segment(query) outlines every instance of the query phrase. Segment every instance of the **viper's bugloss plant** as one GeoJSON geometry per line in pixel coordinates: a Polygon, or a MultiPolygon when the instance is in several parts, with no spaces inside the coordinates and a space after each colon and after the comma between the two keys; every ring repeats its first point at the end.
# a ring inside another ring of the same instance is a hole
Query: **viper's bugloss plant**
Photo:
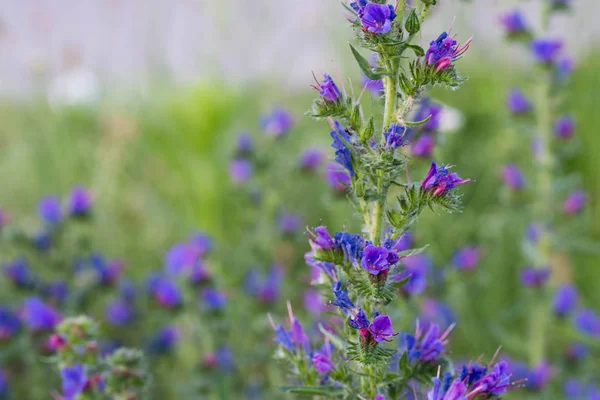
{"type": "MultiPolygon", "coordinates": [[[[543,392],[548,387],[568,377],[574,365],[582,365],[587,349],[584,343],[597,345],[597,318],[591,309],[576,310],[584,303],[571,281],[570,246],[564,246],[565,239],[570,237],[572,244],[578,235],[577,214],[584,212],[588,197],[575,176],[565,176],[563,164],[573,152],[573,142],[577,141],[576,122],[573,116],[565,110],[563,95],[573,68],[573,61],[566,56],[563,40],[550,34],[550,25],[556,12],[568,9],[571,2],[563,1],[545,0],[541,2],[541,27],[537,31],[528,25],[520,11],[516,10],[503,15],[501,22],[508,38],[517,39],[530,54],[531,76],[530,87],[510,90],[507,105],[510,113],[519,119],[514,121],[521,136],[517,146],[531,149],[530,157],[502,166],[502,180],[521,204],[527,208],[530,220],[523,245],[523,265],[519,279],[527,292],[524,298],[530,300],[523,308],[530,319],[529,341],[526,354],[521,355],[527,362],[512,370],[516,376],[528,379],[525,385],[530,391],[543,392]]],[[[566,394],[570,398],[585,398],[577,395],[566,394]]],[[[522,353],[516,347],[515,352],[522,353]]]]}
{"type": "MultiPolygon", "coordinates": [[[[376,123],[377,112],[365,117],[361,104],[363,91],[359,97],[347,92],[340,77],[337,82],[327,74],[313,86],[319,94],[308,114],[318,119],[327,119],[331,128],[333,158],[347,178],[343,187],[350,202],[362,217],[363,229],[358,233],[330,231],[325,225],[306,230],[311,249],[304,257],[312,270],[313,282],[321,291],[329,306],[336,307],[338,316],[322,320],[316,330],[304,328],[288,304],[288,322],[280,322],[268,315],[278,344],[277,358],[286,364],[292,386],[284,388],[286,392],[330,398],[396,399],[412,391],[416,382],[423,383],[422,392],[433,399],[483,398],[502,394],[514,386],[504,364],[478,370],[477,376],[456,378],[451,389],[438,380],[442,372],[448,381],[457,373],[447,355],[446,348],[453,325],[444,330],[433,322],[422,328],[418,321],[414,333],[401,333],[401,326],[408,330],[412,323],[398,315],[396,306],[403,296],[414,295],[422,290],[429,258],[419,258],[424,248],[413,249],[409,229],[426,209],[443,209],[452,212],[460,209],[459,186],[471,182],[450,171],[451,166],[433,161],[421,181],[414,182],[410,176],[407,147],[417,129],[421,138],[437,128],[439,109],[422,98],[427,89],[438,86],[455,89],[465,80],[458,72],[456,64],[469,48],[470,38],[461,45],[451,32],[444,32],[432,40],[427,51],[412,42],[435,1],[422,1],[419,7],[411,7],[404,0],[391,5],[383,1],[355,0],[346,5],[360,47],[377,54],[369,61],[351,44],[352,53],[368,82],[382,81],[383,120],[376,123]],[[418,112],[412,113],[414,104],[421,104],[418,112]],[[410,116],[420,116],[412,123],[410,116]]],[[[430,145],[422,145],[424,157],[431,154],[430,145]]]]}

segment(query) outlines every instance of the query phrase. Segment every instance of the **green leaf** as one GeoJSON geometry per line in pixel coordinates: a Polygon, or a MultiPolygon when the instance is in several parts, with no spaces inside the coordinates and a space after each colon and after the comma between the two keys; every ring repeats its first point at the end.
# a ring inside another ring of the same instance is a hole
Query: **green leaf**
{"type": "Polygon", "coordinates": [[[409,362],[408,357],[408,353],[406,350],[402,355],[399,361],[399,369],[403,376],[404,375],[409,375],[411,371],[410,370],[409,362]]]}
{"type": "Polygon", "coordinates": [[[371,70],[371,66],[369,62],[350,44],[351,50],[359,66],[366,77],[372,80],[378,80],[382,79],[383,75],[375,73],[371,70]]]}
{"type": "Polygon", "coordinates": [[[425,245],[425,246],[419,248],[406,250],[398,253],[398,255],[400,258],[404,258],[422,253],[429,245],[425,245]]]}
{"type": "Polygon", "coordinates": [[[423,48],[417,45],[415,45],[406,43],[403,45],[407,48],[410,48],[414,52],[417,57],[423,57],[425,54],[425,52],[423,48]]]}
{"type": "Polygon", "coordinates": [[[303,395],[331,396],[340,396],[344,394],[344,389],[337,387],[322,387],[318,386],[312,387],[308,386],[304,387],[300,386],[294,387],[280,387],[280,391],[281,390],[285,392],[303,395]]]}
{"type": "Polygon", "coordinates": [[[423,125],[429,121],[432,117],[432,115],[429,115],[428,117],[420,121],[419,121],[412,122],[404,121],[404,125],[409,126],[418,126],[423,125]]]}

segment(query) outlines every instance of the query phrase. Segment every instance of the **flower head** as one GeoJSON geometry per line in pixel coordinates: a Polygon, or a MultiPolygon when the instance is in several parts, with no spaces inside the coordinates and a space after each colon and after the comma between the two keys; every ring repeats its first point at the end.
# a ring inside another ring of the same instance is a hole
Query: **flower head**
{"type": "Polygon", "coordinates": [[[449,167],[443,165],[438,168],[437,164],[433,161],[428,173],[422,183],[421,188],[429,192],[433,193],[434,196],[444,195],[459,185],[470,182],[470,179],[462,179],[455,173],[449,173],[449,167]]]}
{"type": "Polygon", "coordinates": [[[70,367],[63,367],[60,372],[62,383],[62,390],[65,400],[70,400],[74,399],[83,392],[88,381],[86,372],[84,366],[80,364],[77,364],[70,367]]]}
{"type": "Polygon", "coordinates": [[[406,127],[395,123],[392,123],[389,128],[384,134],[385,144],[386,148],[396,149],[405,145],[406,145],[405,137],[406,127]]]}
{"type": "Polygon", "coordinates": [[[532,104],[530,100],[526,97],[520,89],[516,88],[512,88],[509,92],[507,102],[507,107],[511,113],[516,114],[524,114],[532,110],[532,104]]]}
{"type": "Polygon", "coordinates": [[[19,319],[15,313],[9,309],[5,307],[0,307],[0,341],[8,340],[14,336],[21,328],[21,323],[19,319]]]}
{"type": "Polygon", "coordinates": [[[349,297],[348,291],[342,289],[342,282],[337,281],[332,284],[332,289],[335,299],[332,304],[335,306],[339,307],[344,314],[347,315],[351,314],[356,307],[349,297]]]}
{"type": "Polygon", "coordinates": [[[388,250],[384,247],[375,246],[370,244],[365,247],[363,257],[361,263],[363,268],[373,275],[377,275],[380,273],[387,273],[389,268],[388,255],[388,250]]]}
{"type": "Polygon", "coordinates": [[[22,317],[23,322],[32,330],[36,332],[39,331],[52,331],[58,323],[62,322],[62,315],[53,308],[43,302],[43,301],[36,297],[31,297],[26,299],[23,306],[22,317]]]}
{"type": "Polygon", "coordinates": [[[134,312],[130,303],[122,299],[114,301],[107,306],[105,310],[105,316],[109,323],[116,326],[120,326],[125,325],[131,321],[134,316],[134,312]]]}
{"type": "Polygon", "coordinates": [[[283,137],[292,127],[294,123],[293,117],[289,112],[282,108],[276,108],[269,114],[263,117],[261,121],[261,125],[263,130],[269,135],[273,137],[278,138],[283,137]]]}
{"type": "Polygon", "coordinates": [[[341,93],[331,76],[327,74],[324,74],[324,78],[322,82],[318,83],[318,87],[316,88],[321,96],[327,101],[336,102],[340,99],[341,93]]]}
{"type": "Polygon", "coordinates": [[[363,254],[365,245],[365,241],[360,235],[356,234],[352,234],[345,232],[336,232],[334,239],[335,247],[339,248],[343,251],[345,260],[353,264],[363,257],[363,254]]]}
{"type": "Polygon", "coordinates": [[[239,156],[244,156],[248,155],[252,152],[253,146],[253,142],[252,138],[250,134],[246,132],[241,132],[243,133],[238,134],[236,141],[236,154],[239,156]]]}
{"type": "Polygon", "coordinates": [[[59,223],[63,218],[60,201],[57,197],[51,196],[43,197],[38,204],[38,215],[41,220],[46,223],[50,225],[54,225],[59,223]]]}
{"type": "Polygon", "coordinates": [[[375,317],[369,327],[369,331],[376,342],[388,341],[388,337],[389,338],[398,334],[394,333],[391,320],[389,316],[385,315],[380,315],[375,317]]]}
{"type": "Polygon", "coordinates": [[[350,175],[335,162],[330,162],[327,166],[325,176],[327,183],[332,187],[338,192],[344,192],[347,187],[351,185],[351,179],[350,175]]]}
{"type": "Polygon", "coordinates": [[[341,124],[337,121],[334,122],[334,130],[329,133],[333,139],[333,143],[331,145],[335,150],[335,161],[346,169],[351,176],[354,176],[355,172],[352,162],[352,154],[351,150],[346,146],[350,144],[351,140],[349,135],[341,124]]]}
{"type": "Polygon", "coordinates": [[[435,147],[435,140],[433,134],[426,132],[419,136],[412,144],[410,150],[412,155],[422,158],[430,158],[435,147]]]}
{"type": "Polygon", "coordinates": [[[447,337],[454,326],[452,324],[445,332],[440,335],[440,329],[438,325],[433,323],[430,324],[428,329],[423,335],[417,320],[417,327],[414,337],[412,334],[406,333],[401,334],[399,339],[401,349],[406,350],[409,361],[415,360],[419,360],[423,362],[435,361],[443,352],[445,347],[449,341],[447,337]]]}
{"type": "Polygon", "coordinates": [[[404,258],[403,262],[405,269],[395,277],[396,282],[410,277],[409,281],[403,285],[401,289],[404,293],[414,295],[422,293],[425,289],[427,285],[427,274],[432,265],[432,259],[426,254],[417,254],[404,258]]]}
{"type": "Polygon", "coordinates": [[[575,121],[572,115],[563,115],[557,119],[554,123],[554,131],[557,138],[564,139],[568,139],[572,137],[575,131],[575,121]]]}
{"type": "Polygon", "coordinates": [[[479,261],[480,257],[480,248],[473,246],[468,246],[457,250],[452,258],[452,262],[455,267],[460,270],[473,270],[477,265],[479,261]]]}
{"type": "Polygon", "coordinates": [[[301,218],[297,214],[287,213],[281,213],[278,217],[277,224],[281,232],[289,234],[298,231],[301,225],[301,218]]]}
{"type": "Polygon", "coordinates": [[[333,239],[325,226],[319,226],[314,228],[314,232],[309,230],[308,232],[311,236],[310,240],[312,244],[313,244],[318,248],[322,250],[329,250],[335,248],[335,244],[333,239]]]}
{"type": "Polygon", "coordinates": [[[472,39],[467,40],[463,45],[459,45],[453,36],[449,36],[448,32],[444,32],[435,40],[430,42],[430,46],[425,56],[425,62],[437,71],[441,71],[446,69],[451,66],[451,64],[462,56],[468,49],[472,41],[472,39]]]}
{"type": "Polygon", "coordinates": [[[570,193],[566,199],[563,204],[563,211],[567,214],[574,214],[580,212],[584,207],[587,201],[587,195],[584,190],[578,189],[570,193]]]}
{"type": "Polygon", "coordinates": [[[575,315],[574,320],[574,324],[577,329],[581,332],[587,335],[595,337],[600,337],[600,318],[593,310],[589,309],[585,309],[578,311],[575,315]]]}
{"type": "Polygon", "coordinates": [[[298,163],[301,168],[306,171],[314,171],[322,165],[324,158],[324,154],[322,150],[318,148],[306,148],[300,155],[298,159],[298,163]]]}
{"type": "Polygon", "coordinates": [[[508,35],[514,35],[524,33],[528,31],[528,28],[523,14],[519,10],[515,9],[500,16],[499,20],[508,35]]]}
{"type": "Polygon", "coordinates": [[[322,374],[326,374],[335,369],[335,365],[331,359],[331,346],[329,343],[325,343],[322,348],[314,353],[312,359],[312,363],[318,373],[322,374]]]}
{"type": "Polygon", "coordinates": [[[68,201],[68,210],[70,215],[79,217],[88,215],[90,213],[92,205],[92,198],[90,193],[83,187],[78,186],[73,188],[69,196],[68,201]]]}
{"type": "Polygon", "coordinates": [[[235,184],[239,184],[244,182],[250,179],[253,173],[253,167],[251,162],[247,160],[243,159],[236,159],[231,162],[229,168],[229,174],[232,180],[235,184]]]}
{"type": "Polygon", "coordinates": [[[15,259],[11,262],[4,266],[4,275],[9,279],[18,287],[30,287],[34,284],[34,279],[26,259],[21,257],[15,259]]]}
{"type": "Polygon", "coordinates": [[[557,59],[563,46],[563,41],[551,39],[543,38],[533,40],[532,45],[531,43],[533,55],[537,62],[544,64],[550,64],[554,63],[557,59]]]}
{"type": "Polygon", "coordinates": [[[523,285],[527,287],[540,287],[544,285],[549,279],[551,274],[551,269],[544,267],[545,268],[525,267],[521,272],[520,278],[523,285]]]}
{"type": "Polygon", "coordinates": [[[364,30],[376,34],[385,34],[391,30],[391,26],[397,15],[396,14],[393,6],[385,4],[379,4],[367,2],[365,6],[360,7],[359,12],[360,20],[364,30]]]}
{"type": "Polygon", "coordinates": [[[556,290],[555,295],[553,301],[553,310],[556,315],[563,317],[570,313],[576,307],[577,303],[578,297],[576,288],[572,285],[568,284],[561,284],[556,290]]]}
{"type": "Polygon", "coordinates": [[[513,164],[505,164],[502,169],[502,178],[504,182],[505,186],[513,190],[521,190],[525,185],[525,179],[521,171],[517,165],[513,164]]]}
{"type": "Polygon", "coordinates": [[[172,350],[181,336],[178,330],[175,326],[170,325],[162,328],[157,332],[151,340],[149,344],[149,349],[151,353],[160,354],[166,353],[172,350]]]}
{"type": "Polygon", "coordinates": [[[215,289],[211,288],[206,288],[201,291],[201,298],[205,307],[211,310],[216,310],[220,309],[224,307],[227,301],[225,294],[215,289]]]}
{"type": "Polygon", "coordinates": [[[161,306],[167,308],[174,308],[179,307],[182,303],[182,295],[180,290],[176,283],[169,279],[164,277],[159,276],[151,278],[149,285],[150,291],[155,301],[161,306]]]}

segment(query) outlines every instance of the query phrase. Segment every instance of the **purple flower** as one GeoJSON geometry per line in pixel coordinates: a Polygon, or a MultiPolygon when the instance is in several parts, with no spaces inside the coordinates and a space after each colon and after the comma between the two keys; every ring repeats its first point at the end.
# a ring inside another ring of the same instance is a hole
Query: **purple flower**
{"type": "Polygon", "coordinates": [[[504,182],[505,186],[513,190],[521,190],[525,185],[525,179],[520,169],[514,164],[505,164],[502,169],[502,178],[504,182]]]}
{"type": "Polygon", "coordinates": [[[282,108],[277,108],[269,114],[262,118],[261,123],[262,129],[270,136],[277,138],[284,136],[292,127],[294,123],[293,117],[289,112],[282,108]]]}
{"type": "Polygon", "coordinates": [[[452,63],[454,61],[461,57],[468,49],[473,39],[468,39],[463,45],[459,45],[457,41],[447,33],[443,32],[436,40],[430,42],[430,46],[425,56],[425,62],[437,71],[441,71],[447,69],[452,63]]]}
{"type": "Polygon", "coordinates": [[[455,267],[460,270],[473,270],[477,265],[479,261],[480,257],[480,248],[473,246],[468,246],[457,250],[453,257],[452,262],[455,267]]]}
{"type": "Polygon", "coordinates": [[[525,19],[523,15],[519,10],[515,9],[500,16],[500,23],[504,28],[507,34],[512,35],[528,32],[528,28],[525,19]]]}
{"type": "Polygon", "coordinates": [[[46,223],[50,225],[54,225],[59,223],[62,219],[62,214],[60,201],[57,197],[51,196],[43,197],[38,204],[38,215],[41,220],[46,223]]]}
{"type": "Polygon", "coordinates": [[[354,311],[356,307],[349,297],[348,291],[342,289],[342,282],[337,281],[332,284],[332,289],[335,299],[332,303],[335,306],[339,307],[344,314],[348,315],[354,311]]]}
{"type": "Polygon", "coordinates": [[[328,74],[324,74],[324,80],[318,84],[317,90],[318,90],[320,95],[327,101],[336,102],[340,99],[341,93],[334,81],[328,74]]]}
{"type": "Polygon", "coordinates": [[[151,353],[158,354],[163,354],[171,351],[176,344],[179,339],[180,335],[178,329],[174,326],[169,325],[159,330],[154,336],[151,340],[149,344],[149,349],[151,353]]]}
{"type": "Polygon", "coordinates": [[[574,320],[574,324],[577,329],[581,332],[590,336],[596,337],[600,337],[600,318],[592,310],[588,309],[584,309],[579,311],[575,314],[574,320]]]}
{"type": "Polygon", "coordinates": [[[414,242],[414,238],[411,231],[407,231],[399,237],[394,241],[389,238],[385,240],[384,246],[392,252],[397,253],[405,251],[411,248],[414,242]]]}
{"type": "Polygon", "coordinates": [[[298,215],[289,213],[283,213],[278,216],[278,222],[277,220],[278,227],[282,232],[288,234],[296,232],[300,228],[301,224],[301,219],[298,215]]]}
{"type": "Polygon", "coordinates": [[[570,193],[566,199],[563,204],[563,209],[564,213],[569,214],[573,214],[577,213],[581,211],[585,205],[587,201],[587,195],[584,190],[578,189],[570,193]]]}
{"type": "MultiPolygon", "coordinates": [[[[446,303],[429,298],[424,298],[421,305],[421,310],[423,318],[419,320],[423,320],[427,323],[434,323],[447,328],[457,320],[450,306],[446,303]]],[[[424,329],[427,324],[423,324],[424,329]]]]}
{"type": "Polygon", "coordinates": [[[377,275],[380,273],[387,273],[389,268],[389,264],[387,260],[388,256],[388,250],[384,247],[380,247],[370,244],[365,247],[363,257],[361,263],[364,269],[368,271],[371,275],[377,275]]]}
{"type": "Polygon", "coordinates": [[[4,266],[4,275],[12,281],[15,286],[25,288],[33,286],[34,281],[33,276],[30,269],[26,259],[20,256],[8,264],[4,266]]]}
{"type": "Polygon", "coordinates": [[[543,38],[532,40],[532,49],[533,55],[536,61],[543,64],[551,64],[555,62],[558,57],[563,45],[562,41],[558,40],[543,38]]]}
{"type": "Polygon", "coordinates": [[[474,382],[470,386],[470,392],[474,397],[481,396],[484,398],[490,398],[504,394],[508,390],[514,388],[514,383],[510,382],[511,375],[508,371],[508,364],[505,362],[500,362],[493,366],[491,371],[480,378],[476,380],[474,379],[483,372],[481,367],[477,368],[475,375],[471,375],[470,379],[474,382]]]}
{"type": "Polygon", "coordinates": [[[252,152],[253,146],[253,142],[252,138],[250,134],[246,132],[241,132],[243,133],[238,134],[236,144],[236,154],[239,156],[244,156],[248,155],[252,152]]]}
{"type": "Polygon", "coordinates": [[[458,378],[451,381],[451,377],[449,373],[444,373],[444,383],[438,378],[436,377],[432,379],[433,383],[433,388],[428,391],[427,396],[427,400],[466,400],[467,389],[465,384],[458,378]]]}
{"type": "Polygon", "coordinates": [[[293,351],[294,347],[294,343],[293,343],[289,332],[285,330],[283,324],[279,324],[275,329],[275,333],[276,337],[275,337],[274,341],[290,351],[293,351]]]}
{"type": "Polygon", "coordinates": [[[44,288],[45,293],[51,300],[57,304],[62,304],[66,299],[68,295],[68,290],[69,292],[68,286],[66,282],[61,280],[51,282],[47,287],[44,288]]]}
{"type": "Polygon", "coordinates": [[[327,166],[325,175],[327,183],[332,187],[338,192],[344,192],[347,187],[351,185],[351,179],[350,175],[335,162],[330,162],[327,166]]]}
{"type": "Polygon", "coordinates": [[[86,372],[84,366],[80,364],[77,364],[70,367],[63,367],[60,372],[62,383],[62,390],[65,400],[72,400],[74,399],[83,392],[88,381],[86,372]]]}
{"type": "Polygon", "coordinates": [[[380,34],[384,34],[390,31],[392,23],[396,17],[396,14],[392,5],[379,4],[368,2],[359,12],[360,19],[364,30],[373,33],[380,34]]]}
{"type": "Polygon", "coordinates": [[[264,280],[262,278],[257,270],[251,269],[246,276],[245,287],[246,291],[250,294],[257,297],[258,300],[263,303],[269,303],[274,301],[279,295],[279,294],[283,272],[282,268],[278,266],[273,266],[264,280]]]}
{"type": "Polygon", "coordinates": [[[525,96],[521,90],[517,88],[512,88],[509,92],[507,102],[507,107],[511,113],[516,114],[523,114],[529,112],[532,108],[532,104],[529,99],[525,96]]]}
{"type": "Polygon", "coordinates": [[[36,297],[30,297],[25,300],[21,317],[23,321],[29,328],[35,332],[40,331],[52,331],[58,323],[62,322],[62,315],[53,308],[43,302],[43,301],[36,297]]]}
{"type": "Polygon", "coordinates": [[[396,149],[405,145],[406,143],[404,136],[406,131],[406,127],[400,125],[395,123],[392,123],[389,128],[387,132],[384,132],[385,144],[386,148],[396,149]]]}
{"type": "Polygon", "coordinates": [[[253,167],[250,161],[243,159],[236,159],[231,162],[229,168],[229,173],[232,180],[235,184],[239,184],[244,182],[250,179],[253,173],[253,167]]]}
{"type": "Polygon", "coordinates": [[[553,373],[553,368],[545,361],[543,361],[528,371],[526,385],[530,390],[534,390],[538,391],[542,390],[549,381],[553,373]]]}
{"type": "Polygon", "coordinates": [[[185,243],[177,243],[169,248],[165,254],[164,261],[164,267],[166,272],[170,275],[178,275],[184,270],[190,267],[194,263],[196,256],[189,245],[185,243]]]}
{"type": "Polygon", "coordinates": [[[563,80],[568,78],[572,73],[574,69],[574,63],[573,59],[569,57],[565,57],[557,62],[556,65],[556,70],[558,78],[563,80]]]}
{"type": "Polygon", "coordinates": [[[569,139],[573,136],[575,129],[575,121],[572,115],[565,115],[558,118],[554,123],[554,131],[556,136],[561,139],[569,139]]]}
{"type": "Polygon", "coordinates": [[[306,171],[314,171],[322,165],[324,158],[324,154],[322,150],[318,148],[308,148],[303,151],[299,156],[298,163],[301,168],[306,171]]]}
{"type": "Polygon", "coordinates": [[[204,303],[205,307],[211,310],[216,310],[220,309],[224,307],[227,301],[225,294],[215,289],[211,288],[206,288],[202,290],[201,295],[202,300],[204,303]]]}
{"type": "Polygon", "coordinates": [[[19,331],[21,327],[21,323],[19,319],[16,314],[9,309],[5,307],[0,307],[0,341],[4,341],[11,338],[19,331]]]}
{"type": "Polygon", "coordinates": [[[459,185],[470,182],[470,179],[463,180],[455,173],[449,173],[449,168],[443,165],[438,168],[437,164],[433,161],[428,173],[422,183],[421,188],[426,191],[430,192],[435,196],[444,195],[459,185]]]}
{"type": "Polygon", "coordinates": [[[318,248],[322,250],[327,250],[334,249],[335,244],[333,239],[327,230],[326,226],[319,226],[314,228],[314,232],[308,231],[311,236],[311,242],[318,248]]]}
{"type": "Polygon", "coordinates": [[[311,289],[304,291],[303,298],[303,305],[307,311],[313,314],[319,314],[328,310],[329,308],[325,303],[321,295],[318,291],[311,289]]]}
{"type": "Polygon", "coordinates": [[[551,269],[547,268],[526,267],[521,271],[520,278],[522,284],[526,287],[540,287],[544,285],[549,279],[551,274],[551,269]]]}
{"type": "Polygon", "coordinates": [[[379,394],[378,395],[377,394],[373,400],[386,400],[386,399],[383,395],[379,394]]]}
{"type": "Polygon", "coordinates": [[[161,306],[167,308],[174,308],[179,307],[182,303],[182,295],[180,290],[174,282],[167,278],[159,276],[150,281],[150,290],[155,301],[161,306]]]}
{"type": "Polygon", "coordinates": [[[423,362],[435,361],[443,352],[448,341],[447,337],[451,331],[451,327],[440,335],[440,329],[438,325],[432,323],[423,335],[418,324],[417,325],[416,332],[414,336],[408,333],[403,333],[400,337],[400,348],[406,351],[409,361],[415,360],[419,360],[423,362]]]}
{"type": "Polygon", "coordinates": [[[92,205],[92,198],[89,192],[83,187],[78,186],[73,188],[69,196],[68,203],[68,208],[70,215],[78,217],[86,216],[90,213],[92,205]]]}
{"type": "Polygon", "coordinates": [[[370,92],[377,95],[381,93],[384,89],[384,85],[382,80],[372,80],[365,76],[363,76],[362,85],[370,92]]]}
{"type": "Polygon", "coordinates": [[[526,233],[525,231],[525,236],[527,240],[533,243],[537,243],[544,232],[544,230],[545,230],[543,225],[539,223],[531,223],[527,228],[526,233]]]}
{"type": "Polygon", "coordinates": [[[115,301],[114,301],[107,306],[105,310],[105,316],[108,322],[113,325],[118,326],[126,325],[127,323],[131,322],[134,317],[134,312],[130,304],[124,300],[120,299],[115,301]]]}
{"type": "Polygon", "coordinates": [[[440,123],[442,115],[442,107],[438,104],[432,103],[429,99],[425,98],[420,102],[420,106],[416,113],[413,120],[420,121],[430,118],[427,122],[419,127],[421,130],[428,132],[433,132],[438,130],[440,123]]]}
{"type": "Polygon", "coordinates": [[[364,330],[367,332],[370,325],[370,322],[363,309],[353,309],[350,317],[348,321],[349,326],[355,329],[364,330]]]}
{"type": "Polygon", "coordinates": [[[340,248],[344,254],[345,261],[349,262],[353,264],[355,263],[363,257],[363,253],[365,241],[360,235],[356,234],[352,234],[345,232],[336,232],[334,240],[335,246],[336,248],[340,248]]]}
{"type": "Polygon", "coordinates": [[[572,362],[576,362],[581,360],[586,357],[589,353],[589,347],[582,343],[571,343],[566,347],[564,355],[568,361],[572,362]]]}
{"type": "Polygon", "coordinates": [[[425,254],[419,254],[406,257],[403,261],[405,269],[395,277],[396,282],[402,280],[410,276],[409,281],[400,289],[404,292],[413,295],[419,294],[423,292],[427,285],[427,271],[431,268],[432,262],[431,258],[425,254]]]}
{"type": "Polygon", "coordinates": [[[334,121],[334,130],[329,133],[333,139],[331,146],[335,149],[335,161],[346,169],[351,176],[354,176],[355,173],[352,162],[352,154],[351,150],[347,147],[346,142],[349,146],[351,139],[349,135],[339,121],[334,121]]]}
{"type": "Polygon", "coordinates": [[[553,310],[556,315],[563,317],[573,311],[577,304],[578,298],[577,292],[576,288],[572,285],[568,284],[561,284],[556,290],[555,295],[553,301],[553,310]]]}
{"type": "Polygon", "coordinates": [[[380,315],[375,317],[373,321],[369,327],[369,330],[373,338],[377,342],[390,341],[387,339],[398,334],[393,332],[391,319],[386,315],[380,315]]]}
{"type": "Polygon", "coordinates": [[[335,365],[331,359],[331,352],[329,344],[325,344],[321,350],[314,353],[312,360],[313,365],[318,373],[322,374],[326,374],[335,369],[335,365]]]}

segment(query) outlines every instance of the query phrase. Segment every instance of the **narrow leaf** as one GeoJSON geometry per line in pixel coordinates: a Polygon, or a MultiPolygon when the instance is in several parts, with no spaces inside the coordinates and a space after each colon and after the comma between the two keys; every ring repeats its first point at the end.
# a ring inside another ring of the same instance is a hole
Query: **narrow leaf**
{"type": "Polygon", "coordinates": [[[359,66],[366,77],[372,80],[380,80],[383,75],[375,73],[371,70],[371,64],[350,44],[351,50],[359,66]]]}
{"type": "Polygon", "coordinates": [[[418,126],[423,125],[429,121],[432,117],[432,115],[429,115],[428,117],[420,121],[411,122],[405,121],[404,122],[405,125],[408,126],[418,126]]]}
{"type": "Polygon", "coordinates": [[[344,392],[344,388],[334,387],[322,387],[318,386],[312,387],[305,387],[299,386],[297,387],[280,387],[281,390],[285,392],[298,394],[305,395],[330,396],[341,396],[344,392]]]}

